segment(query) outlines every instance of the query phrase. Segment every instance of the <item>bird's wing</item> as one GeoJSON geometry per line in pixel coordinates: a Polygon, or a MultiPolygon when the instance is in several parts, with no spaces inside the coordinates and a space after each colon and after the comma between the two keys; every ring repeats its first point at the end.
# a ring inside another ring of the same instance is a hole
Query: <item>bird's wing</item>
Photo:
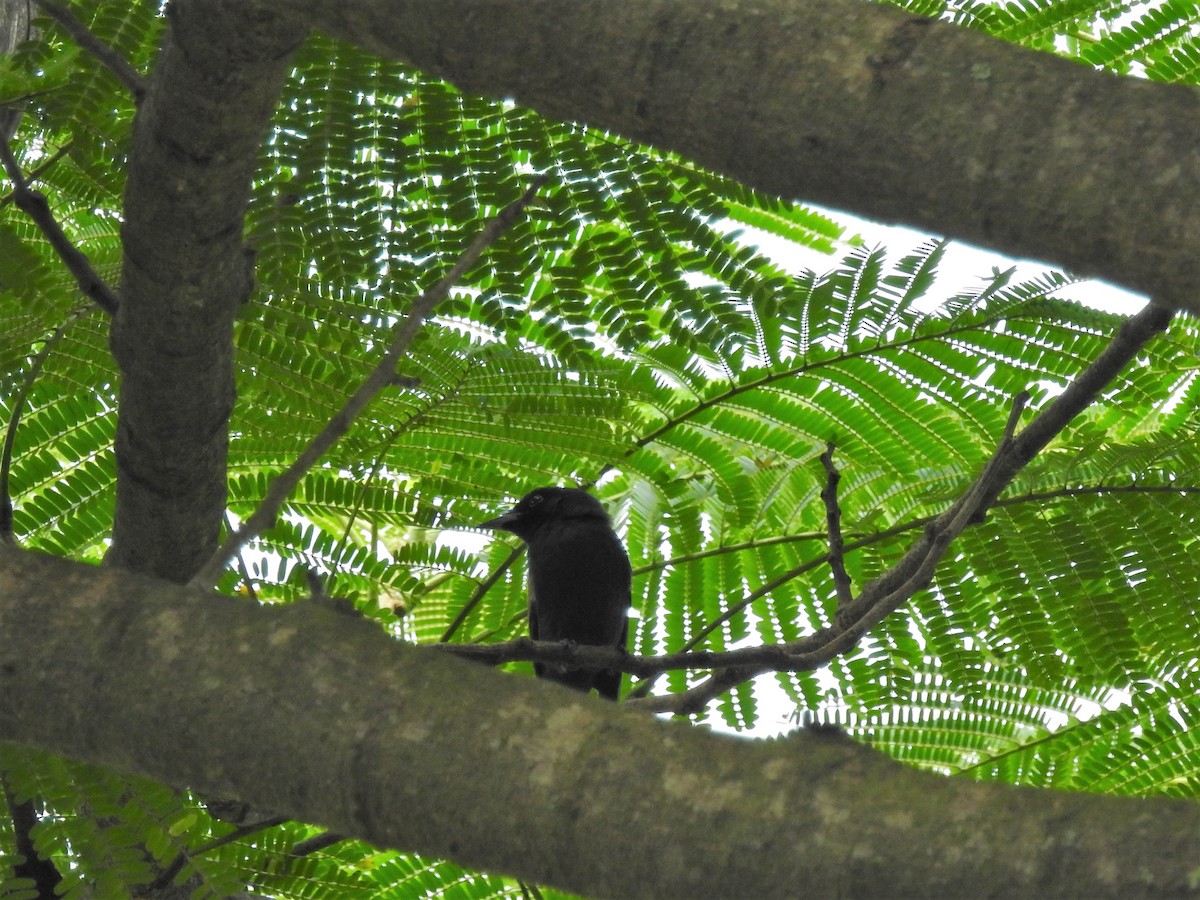
{"type": "Polygon", "coordinates": [[[527,590],[528,594],[528,605],[527,614],[530,637],[534,640],[539,640],[539,630],[538,613],[535,590],[534,586],[533,579],[529,577],[527,590]]]}

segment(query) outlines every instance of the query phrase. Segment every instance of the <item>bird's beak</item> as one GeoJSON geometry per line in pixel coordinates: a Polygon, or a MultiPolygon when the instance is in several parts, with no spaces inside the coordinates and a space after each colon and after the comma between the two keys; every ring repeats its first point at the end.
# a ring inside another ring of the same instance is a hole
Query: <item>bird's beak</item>
{"type": "Polygon", "coordinates": [[[509,530],[509,527],[516,519],[515,513],[511,511],[502,515],[479,524],[476,527],[483,529],[504,530],[509,530]]]}

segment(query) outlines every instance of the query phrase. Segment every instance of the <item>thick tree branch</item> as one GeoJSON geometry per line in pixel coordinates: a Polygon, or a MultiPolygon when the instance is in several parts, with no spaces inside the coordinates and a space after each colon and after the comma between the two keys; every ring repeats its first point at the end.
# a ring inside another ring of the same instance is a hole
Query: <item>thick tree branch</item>
{"type": "Polygon", "coordinates": [[[332,613],[317,604],[265,607],[121,572],[0,547],[0,733],[7,739],[218,796],[229,796],[349,835],[595,896],[715,896],[794,897],[799,884],[812,896],[873,897],[884,882],[894,896],[956,896],[988,890],[990,896],[1164,897],[1185,895],[1200,848],[1200,808],[1191,803],[1036,791],[921,774],[842,738],[804,733],[770,743],[748,742],[649,717],[529,679],[506,676],[397,643],[365,619],[332,613]]]}
{"type": "Polygon", "coordinates": [[[998,249],[1012,256],[1049,260],[1082,275],[1108,278],[1170,305],[1200,313],[1200,270],[1192,264],[1200,221],[1200,111],[1195,88],[1123,78],[864,0],[771,0],[714,6],[658,0],[598,0],[581,6],[564,0],[289,0],[314,26],[383,55],[401,58],[468,91],[515,100],[554,119],[584,122],[682,155],[770,194],[820,203],[889,222],[898,221],[998,249]]]}
{"type": "Polygon", "coordinates": [[[303,477],[350,427],[356,418],[378,393],[396,382],[396,366],[437,304],[495,241],[518,217],[547,179],[539,176],[523,195],[500,211],[480,232],[450,269],[436,284],[413,301],[407,317],[397,325],[392,342],[372,372],[290,466],[273,480],[261,504],[237,532],[231,535],[191,581],[193,587],[211,588],[219,578],[227,564],[247,542],[272,525],[284,503],[303,477]]]}
{"type": "Polygon", "coordinates": [[[140,102],[146,91],[145,81],[137,70],[115,50],[93,34],[65,5],[47,0],[35,0],[38,6],[52,19],[83,49],[88,52],[112,72],[115,76],[131,93],[136,101],[140,102]]]}
{"type": "Polygon", "coordinates": [[[228,422],[234,396],[233,319],[253,287],[252,261],[241,238],[250,181],[293,51],[307,31],[294,15],[261,4],[200,0],[169,4],[170,23],[135,121],[125,194],[121,307],[113,322],[110,344],[122,374],[116,439],[117,495],[110,563],[181,582],[190,579],[216,549],[225,506],[228,422]]]}

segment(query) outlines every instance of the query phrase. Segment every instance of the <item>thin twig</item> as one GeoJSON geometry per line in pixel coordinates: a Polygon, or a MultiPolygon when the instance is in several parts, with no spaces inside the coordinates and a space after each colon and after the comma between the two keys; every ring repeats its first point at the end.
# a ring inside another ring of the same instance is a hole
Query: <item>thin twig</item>
{"type": "Polygon", "coordinates": [[[330,831],[324,831],[297,843],[290,849],[290,855],[298,857],[307,856],[346,840],[347,836],[330,831]]]}
{"type": "MultiPolygon", "coordinates": [[[[67,141],[52,154],[40,162],[25,175],[26,184],[30,185],[65,156],[69,153],[73,145],[73,141],[67,141]]],[[[0,209],[10,203],[15,202],[16,192],[12,191],[0,198],[0,209]]]]}
{"type": "Polygon", "coordinates": [[[174,880],[190,860],[256,833],[274,828],[291,820],[286,817],[279,816],[238,826],[231,831],[212,840],[194,849],[178,854],[169,866],[160,873],[151,886],[151,890],[163,890],[174,880]]]}
{"type": "Polygon", "coordinates": [[[462,625],[474,609],[494,584],[498,582],[508,570],[524,552],[524,545],[511,550],[505,559],[475,590],[440,637],[439,641],[444,644],[448,642],[462,625]]]}
{"type": "Polygon", "coordinates": [[[135,102],[140,103],[146,92],[146,81],[140,73],[114,49],[96,36],[64,5],[47,0],[36,0],[39,7],[52,19],[83,49],[89,53],[113,73],[116,77],[133,95],[135,102]]]}
{"type": "Polygon", "coordinates": [[[790,661],[779,652],[779,645],[769,645],[730,651],[691,651],[653,656],[635,656],[624,653],[618,648],[577,644],[569,641],[555,642],[537,641],[523,636],[505,642],[492,644],[433,644],[428,646],[467,660],[495,665],[516,662],[536,661],[554,665],[569,663],[585,668],[613,668],[641,677],[648,677],[672,670],[721,668],[737,665],[779,665],[786,670],[790,661]]]}
{"type": "Polygon", "coordinates": [[[237,532],[229,537],[190,582],[191,586],[206,590],[216,584],[230,559],[248,542],[273,524],[282,506],[303,477],[349,428],[359,414],[382,389],[393,383],[397,364],[437,304],[486,250],[516,219],[533,198],[536,192],[548,179],[541,175],[520,198],[507,206],[485,226],[443,278],[414,301],[407,317],[397,327],[392,343],[374,370],[293,463],[272,481],[262,502],[237,532]]]}
{"type": "MultiPolygon", "coordinates": [[[[931,522],[907,553],[883,575],[866,585],[853,603],[839,610],[834,625],[802,640],[772,648],[783,657],[803,656],[803,669],[814,669],[854,647],[867,632],[930,583],[937,565],[951,543],[969,526],[979,521],[1018,472],[1100,394],[1102,390],[1141,352],[1150,339],[1167,329],[1174,311],[1152,303],[1120,326],[1116,336],[1094,361],[1019,434],[1012,436],[1027,398],[1020,394],[1015,400],[1000,444],[974,483],[953,505],[931,522]]],[[[796,669],[796,658],[781,666],[764,665],[716,672],[700,685],[679,694],[636,701],[638,706],[657,712],[691,713],[700,711],[711,700],[736,684],[767,670],[796,669]]]]}
{"type": "Polygon", "coordinates": [[[821,494],[826,510],[829,552],[828,559],[835,586],[839,607],[849,604],[853,599],[851,581],[844,565],[844,547],[840,521],[840,510],[838,502],[837,487],[840,480],[840,474],[833,462],[834,442],[827,442],[825,453],[820,458],[826,473],[826,484],[821,494]]]}
{"type": "Polygon", "coordinates": [[[30,188],[7,142],[0,142],[0,160],[14,186],[13,198],[18,207],[32,219],[75,278],[82,293],[111,315],[115,314],[118,304],[116,295],[92,267],[86,255],[72,244],[54,218],[44,194],[30,188]]]}
{"type": "Polygon", "coordinates": [[[0,541],[7,543],[16,543],[13,528],[13,510],[10,481],[12,460],[16,434],[27,403],[29,393],[37,379],[47,358],[72,325],[84,315],[90,313],[95,307],[85,306],[71,313],[44,342],[33,358],[12,402],[12,410],[0,454],[0,541]]]}

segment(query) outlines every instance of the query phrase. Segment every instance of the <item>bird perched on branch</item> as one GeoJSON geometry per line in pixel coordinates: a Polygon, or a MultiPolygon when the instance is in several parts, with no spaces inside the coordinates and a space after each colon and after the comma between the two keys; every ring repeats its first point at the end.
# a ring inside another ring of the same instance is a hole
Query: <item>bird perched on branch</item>
{"type": "MultiPolygon", "coordinates": [[[[529,636],[539,641],[570,641],[581,645],[626,647],[628,621],[627,614],[631,604],[631,568],[625,549],[612,528],[610,519],[599,501],[581,489],[548,487],[529,492],[511,511],[483,523],[478,527],[508,531],[520,537],[528,547],[529,636]]],[[[617,700],[622,673],[616,670],[597,671],[535,662],[536,675],[587,693],[594,687],[602,697],[617,700]]]]}

